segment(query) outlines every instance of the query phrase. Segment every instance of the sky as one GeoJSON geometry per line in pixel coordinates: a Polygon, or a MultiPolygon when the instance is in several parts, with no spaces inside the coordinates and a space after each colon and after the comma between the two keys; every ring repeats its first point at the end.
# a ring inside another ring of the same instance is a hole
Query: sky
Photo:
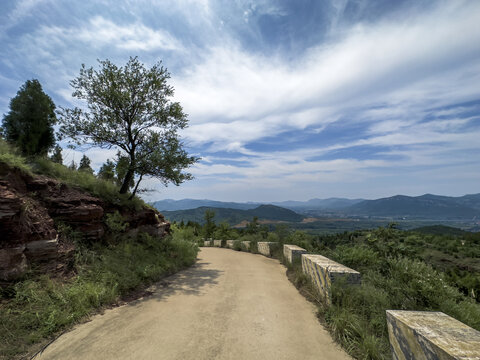
{"type": "MultiPolygon", "coordinates": [[[[161,60],[171,75],[170,83],[175,89],[174,100],[180,102],[189,118],[189,127],[180,133],[188,153],[203,158],[189,170],[196,178],[179,186],[164,187],[158,180],[148,179],[142,185],[153,190],[144,195],[146,200],[195,198],[229,201],[275,201],[338,197],[373,199],[401,194],[414,196],[429,193],[454,196],[480,192],[480,1],[366,0],[255,0],[93,0],[73,1],[51,0],[1,0],[0,8],[0,114],[8,113],[10,100],[26,80],[37,78],[59,108],[81,105],[73,97],[69,82],[78,75],[81,65],[98,68],[98,60],[108,59],[122,67],[132,55],[149,67],[161,60]]],[[[79,162],[83,152],[91,158],[95,170],[117,151],[94,148],[64,148],[64,163],[79,162]]]]}

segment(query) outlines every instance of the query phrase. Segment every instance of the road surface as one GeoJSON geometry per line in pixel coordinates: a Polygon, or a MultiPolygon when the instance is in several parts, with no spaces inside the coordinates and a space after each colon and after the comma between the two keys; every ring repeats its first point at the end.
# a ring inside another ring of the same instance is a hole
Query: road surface
{"type": "Polygon", "coordinates": [[[285,269],[278,261],[258,255],[219,248],[202,248],[197,263],[192,267],[176,274],[157,284],[153,295],[107,311],[103,314],[94,316],[90,322],[79,325],[59,338],[34,359],[98,359],[102,360],[135,359],[153,359],[204,360],[219,359],[244,360],[317,359],[334,360],[351,359],[332,340],[328,333],[316,319],[314,306],[301,296],[285,275],[285,269]]]}

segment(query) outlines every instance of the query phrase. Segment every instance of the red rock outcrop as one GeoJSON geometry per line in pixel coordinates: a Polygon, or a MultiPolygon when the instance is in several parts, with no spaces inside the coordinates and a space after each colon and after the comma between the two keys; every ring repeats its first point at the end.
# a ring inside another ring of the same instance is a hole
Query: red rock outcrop
{"type": "Polygon", "coordinates": [[[127,231],[132,234],[143,231],[153,235],[163,236],[168,231],[170,225],[157,210],[144,208],[137,212],[110,204],[106,204],[100,199],[92,196],[84,191],[63,184],[56,180],[43,176],[31,176],[20,171],[9,167],[5,163],[0,163],[0,281],[8,281],[16,278],[23,274],[31,263],[39,266],[44,272],[62,268],[74,248],[72,244],[65,244],[59,243],[56,224],[62,222],[81,234],[87,240],[91,242],[100,241],[104,235],[106,230],[104,220],[106,213],[119,211],[129,226],[127,231]]]}

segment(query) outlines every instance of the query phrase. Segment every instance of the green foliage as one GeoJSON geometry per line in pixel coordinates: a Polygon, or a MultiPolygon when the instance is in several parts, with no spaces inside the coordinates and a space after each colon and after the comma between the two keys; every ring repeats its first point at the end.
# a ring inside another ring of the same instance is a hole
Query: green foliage
{"type": "Polygon", "coordinates": [[[93,170],[91,167],[91,160],[84,154],[81,159],[80,162],[79,166],[77,170],[80,171],[88,173],[93,175],[93,170]]]}
{"type": "Polygon", "coordinates": [[[53,126],[56,122],[55,107],[54,103],[48,95],[44,93],[41,85],[37,79],[27,80],[22,86],[15,97],[10,100],[10,111],[3,119],[3,128],[5,139],[16,146],[25,156],[46,155],[55,143],[55,139],[53,126]]]}
{"type": "Polygon", "coordinates": [[[229,224],[226,221],[222,222],[216,226],[216,230],[214,232],[214,238],[223,240],[234,239],[238,237],[238,235],[236,231],[230,228],[229,224]]]}
{"type": "Polygon", "coordinates": [[[0,161],[8,165],[9,167],[18,169],[27,174],[32,174],[32,169],[27,163],[26,159],[22,156],[19,153],[15,148],[2,139],[0,139],[0,161]]]}
{"type": "Polygon", "coordinates": [[[108,158],[107,162],[102,165],[99,170],[97,176],[100,179],[113,182],[115,181],[115,163],[114,163],[109,159],[108,158]]]}
{"type": "Polygon", "coordinates": [[[136,197],[131,199],[125,194],[119,194],[119,190],[118,186],[108,181],[100,180],[93,175],[86,172],[81,172],[73,170],[63,165],[54,163],[46,158],[36,158],[33,165],[34,172],[55,178],[71,186],[77,186],[87,191],[93,195],[101,198],[110,203],[135,209],[139,209],[146,204],[140,199],[136,197]]]}
{"type": "Polygon", "coordinates": [[[129,223],[125,221],[122,215],[121,215],[116,209],[114,213],[110,213],[105,215],[105,223],[107,227],[111,233],[116,234],[122,233],[128,228],[129,224],[129,223]]]}
{"type": "Polygon", "coordinates": [[[135,57],[131,57],[124,67],[118,67],[108,60],[99,61],[100,67],[99,71],[82,66],[79,77],[70,82],[74,90],[73,97],[87,102],[88,111],[78,108],[61,110],[61,134],[71,138],[78,144],[86,142],[102,147],[117,147],[128,160],[128,165],[119,193],[127,193],[133,178],[138,177],[132,196],[134,195],[143,176],[151,176],[166,184],[171,182],[177,185],[192,178],[192,174],[182,172],[200,159],[188,155],[184,149],[177,132],[187,126],[188,120],[179,103],[171,101],[174,93],[173,87],[167,84],[170,75],[160,62],[148,69],[135,57]]]}
{"type": "Polygon", "coordinates": [[[54,149],[52,156],[50,158],[51,161],[55,163],[61,164],[63,163],[62,148],[57,144],[54,149]]]}
{"type": "Polygon", "coordinates": [[[214,233],[216,226],[214,219],[215,216],[215,212],[207,209],[204,214],[205,224],[203,228],[204,238],[206,240],[212,237],[214,233]]]}
{"type": "Polygon", "coordinates": [[[199,236],[195,234],[195,229],[192,227],[180,227],[174,224],[171,227],[172,236],[174,240],[183,240],[188,241],[194,243],[198,243],[200,246],[202,240],[199,236]]]}
{"type": "Polygon", "coordinates": [[[0,331],[0,354],[10,358],[26,351],[29,345],[51,336],[68,327],[93,312],[96,308],[114,303],[121,296],[140,286],[157,281],[162,277],[194,263],[199,248],[190,241],[170,239],[160,239],[141,234],[138,239],[124,240],[115,246],[107,248],[83,249],[76,263],[78,275],[66,283],[45,275],[19,282],[15,286],[9,299],[3,299],[0,309],[0,322],[6,331],[0,331]]]}

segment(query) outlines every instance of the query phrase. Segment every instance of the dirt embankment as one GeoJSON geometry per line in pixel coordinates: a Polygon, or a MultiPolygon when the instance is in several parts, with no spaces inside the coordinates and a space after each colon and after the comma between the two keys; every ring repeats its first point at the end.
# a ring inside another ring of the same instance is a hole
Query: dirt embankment
{"type": "Polygon", "coordinates": [[[19,277],[32,265],[44,272],[63,271],[74,249],[73,243],[63,242],[58,233],[60,224],[80,233],[82,237],[91,242],[100,241],[106,232],[105,215],[117,211],[121,213],[125,221],[129,223],[128,231],[136,231],[140,230],[161,235],[169,228],[169,224],[158,211],[146,207],[138,211],[131,210],[110,204],[79,189],[68,186],[54,179],[43,176],[32,176],[9,166],[0,162],[0,283],[14,280],[19,277]]]}

